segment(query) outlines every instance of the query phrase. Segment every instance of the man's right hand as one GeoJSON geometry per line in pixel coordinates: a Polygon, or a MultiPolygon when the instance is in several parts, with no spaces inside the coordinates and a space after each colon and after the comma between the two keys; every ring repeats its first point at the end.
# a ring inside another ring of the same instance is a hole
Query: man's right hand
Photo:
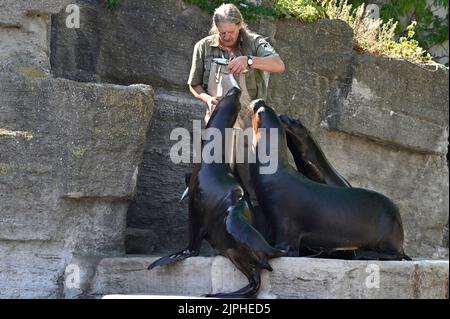
{"type": "Polygon", "coordinates": [[[189,88],[192,94],[198,99],[206,103],[210,111],[211,111],[217,106],[220,101],[222,97],[220,96],[211,96],[205,92],[205,91],[201,84],[197,85],[189,85],[189,88]]]}
{"type": "Polygon", "coordinates": [[[219,96],[210,96],[207,100],[207,104],[210,109],[212,110],[217,106],[221,99],[221,97],[219,96]]]}

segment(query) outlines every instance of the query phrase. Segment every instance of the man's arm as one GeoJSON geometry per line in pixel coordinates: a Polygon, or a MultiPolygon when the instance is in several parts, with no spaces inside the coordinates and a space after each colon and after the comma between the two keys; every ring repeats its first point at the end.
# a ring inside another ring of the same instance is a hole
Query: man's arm
{"type": "MultiPolygon", "coordinates": [[[[277,55],[272,55],[274,56],[260,57],[254,56],[253,59],[253,63],[252,68],[258,69],[262,71],[265,71],[273,73],[282,73],[285,71],[285,67],[284,63],[281,58],[277,55]]],[[[247,60],[244,61],[247,62],[247,60]]]]}
{"type": "Polygon", "coordinates": [[[190,92],[194,95],[194,97],[202,101],[206,104],[211,108],[212,105],[217,105],[219,101],[218,97],[213,97],[206,93],[206,92],[201,84],[197,84],[199,85],[189,85],[190,92]]]}
{"type": "MultiPolygon", "coordinates": [[[[285,67],[284,63],[278,55],[273,55],[264,57],[253,56],[253,63],[252,68],[273,73],[281,73],[285,71],[285,67]]],[[[239,74],[243,73],[248,67],[247,62],[248,59],[247,56],[239,56],[230,61],[228,65],[229,71],[234,74],[234,73],[239,74]]]]}

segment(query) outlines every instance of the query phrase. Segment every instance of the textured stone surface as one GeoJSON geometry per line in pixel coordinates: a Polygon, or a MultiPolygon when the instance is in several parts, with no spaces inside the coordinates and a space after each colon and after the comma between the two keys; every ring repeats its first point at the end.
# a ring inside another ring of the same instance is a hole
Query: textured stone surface
{"type": "MultiPolygon", "coordinates": [[[[108,233],[110,228],[120,230],[125,221],[126,200],[131,198],[135,185],[133,177],[140,162],[147,128],[152,112],[152,90],[147,87],[123,87],[111,85],[85,84],[62,79],[38,78],[9,74],[0,76],[0,87],[3,102],[0,106],[1,129],[10,132],[24,132],[25,137],[0,134],[2,172],[0,176],[1,216],[0,239],[29,240],[49,240],[63,237],[65,228],[59,229],[64,224],[70,228],[77,227],[75,223],[68,221],[79,214],[83,218],[91,219],[104,229],[99,233],[92,229],[94,236],[107,235],[103,242],[107,243],[111,237],[120,235],[108,233]],[[96,217],[94,207],[98,208],[96,217]]],[[[93,225],[81,223],[80,227],[88,229],[93,225]]],[[[106,245],[114,246],[122,237],[106,245]]],[[[82,232],[76,236],[86,235],[82,232]]]]}
{"type": "Polygon", "coordinates": [[[63,297],[62,277],[65,265],[71,258],[72,254],[89,255],[108,255],[125,253],[124,244],[127,208],[134,192],[137,178],[137,169],[141,161],[146,133],[153,110],[153,90],[147,86],[124,86],[79,83],[73,81],[53,78],[28,65],[21,73],[0,73],[0,241],[2,249],[0,264],[6,268],[2,274],[7,282],[2,282],[2,297],[63,297]]]}
{"type": "Polygon", "coordinates": [[[181,88],[185,86],[190,68],[190,63],[192,56],[192,48],[197,40],[207,35],[210,25],[209,16],[194,6],[188,6],[180,0],[160,1],[147,1],[131,0],[121,1],[120,7],[114,11],[106,9],[103,1],[75,1],[80,7],[80,29],[69,29],[65,28],[66,13],[62,12],[55,16],[53,21],[52,42],[52,70],[56,75],[81,81],[94,81],[111,82],[123,84],[138,83],[144,83],[168,88],[175,87],[181,88]]]}
{"type": "Polygon", "coordinates": [[[26,17],[28,15],[31,13],[49,15],[47,14],[56,13],[66,6],[72,2],[68,0],[36,1],[20,0],[2,0],[0,3],[0,26],[10,27],[11,26],[23,24],[26,17]]]}
{"type": "Polygon", "coordinates": [[[352,63],[355,54],[353,50],[353,35],[352,30],[345,22],[338,20],[321,20],[314,23],[304,24],[292,19],[277,22],[276,43],[276,49],[285,62],[286,70],[282,75],[271,75],[269,95],[271,103],[278,112],[302,118],[304,122],[312,126],[317,126],[325,115],[328,104],[332,102],[335,91],[351,79],[352,63]]]}
{"type": "Polygon", "coordinates": [[[88,293],[91,288],[92,281],[96,273],[97,267],[102,259],[99,255],[73,255],[67,261],[61,281],[63,282],[63,298],[70,299],[77,299],[92,298],[88,293]]]}
{"type": "Polygon", "coordinates": [[[200,295],[211,290],[212,278],[213,274],[211,270],[213,259],[204,257],[191,258],[185,266],[175,265],[162,268],[160,267],[151,271],[147,270],[148,265],[156,258],[135,257],[131,258],[113,258],[103,259],[97,267],[97,271],[92,283],[92,288],[91,295],[98,297],[106,294],[119,293],[139,293],[158,292],[162,294],[200,295]]]}
{"type": "Polygon", "coordinates": [[[14,70],[16,64],[22,65],[24,64],[33,65],[47,71],[50,67],[49,55],[50,49],[50,14],[58,12],[71,2],[70,0],[40,1],[14,0],[2,0],[0,3],[0,38],[1,42],[0,51],[0,72],[4,70],[14,70]]]}
{"type": "Polygon", "coordinates": [[[382,143],[402,146],[420,152],[445,155],[447,151],[448,137],[448,70],[443,67],[431,66],[419,66],[409,62],[365,55],[358,55],[354,67],[353,76],[348,95],[344,98],[343,102],[332,105],[327,114],[326,120],[330,128],[347,132],[351,134],[364,136],[382,143]]]}
{"type": "MultiPolygon", "coordinates": [[[[449,275],[448,260],[428,260],[383,262],[377,261],[349,261],[325,259],[297,258],[278,258],[270,261],[274,272],[263,272],[261,289],[258,298],[301,298],[328,299],[367,298],[372,299],[385,298],[389,299],[404,298],[448,298],[448,279],[449,275]]],[[[233,266],[229,260],[222,257],[209,258],[205,257],[190,258],[180,263],[150,271],[145,268],[157,258],[108,258],[101,261],[92,285],[92,294],[97,297],[107,294],[165,294],[197,296],[202,294],[237,290],[247,284],[245,277],[233,266]]]]}
{"type": "Polygon", "coordinates": [[[126,252],[146,254],[184,248],[187,244],[187,229],[188,199],[179,204],[179,200],[185,188],[185,174],[192,172],[193,164],[189,163],[174,164],[170,157],[170,150],[177,140],[170,140],[170,134],[174,128],[186,128],[192,135],[193,127],[193,120],[202,120],[205,112],[205,106],[188,94],[159,90],[155,96],[155,112],[148,131],[143,160],[139,170],[140,172],[137,184],[137,192],[128,212],[128,226],[132,228],[152,229],[151,240],[144,244],[146,240],[135,230],[133,236],[141,237],[141,243],[129,241],[130,245],[126,252]]]}
{"type": "Polygon", "coordinates": [[[66,262],[66,258],[63,248],[61,244],[51,242],[33,241],[22,242],[20,241],[4,241],[0,240],[0,299],[9,298],[62,298],[62,278],[66,262]]]}
{"type": "MultiPolygon", "coordinates": [[[[125,244],[127,254],[143,254],[154,251],[157,244],[159,240],[155,232],[150,228],[139,228],[127,227],[126,231],[125,244]]],[[[135,218],[140,222],[140,218],[135,216],[131,216],[132,212],[131,209],[128,214],[128,221],[127,226],[131,224],[130,220],[135,218]]],[[[130,206],[136,208],[134,203],[130,206]]]]}

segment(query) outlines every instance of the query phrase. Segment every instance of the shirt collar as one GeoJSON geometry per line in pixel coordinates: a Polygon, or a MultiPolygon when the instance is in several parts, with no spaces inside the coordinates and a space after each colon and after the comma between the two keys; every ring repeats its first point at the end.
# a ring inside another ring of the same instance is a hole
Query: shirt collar
{"type": "MultiPolygon", "coordinates": [[[[211,47],[219,47],[220,45],[219,39],[219,35],[218,34],[215,34],[214,36],[213,34],[210,44],[211,47]]],[[[242,34],[240,34],[239,37],[240,46],[242,46],[243,40],[242,34]]]]}

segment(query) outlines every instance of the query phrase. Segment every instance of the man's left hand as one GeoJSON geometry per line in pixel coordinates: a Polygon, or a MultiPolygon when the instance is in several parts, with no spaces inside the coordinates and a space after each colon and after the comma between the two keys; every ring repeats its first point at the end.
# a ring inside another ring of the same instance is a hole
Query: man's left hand
{"type": "Polygon", "coordinates": [[[230,61],[228,65],[228,69],[231,74],[242,74],[247,72],[247,56],[238,56],[240,57],[236,57],[230,61]]]}

